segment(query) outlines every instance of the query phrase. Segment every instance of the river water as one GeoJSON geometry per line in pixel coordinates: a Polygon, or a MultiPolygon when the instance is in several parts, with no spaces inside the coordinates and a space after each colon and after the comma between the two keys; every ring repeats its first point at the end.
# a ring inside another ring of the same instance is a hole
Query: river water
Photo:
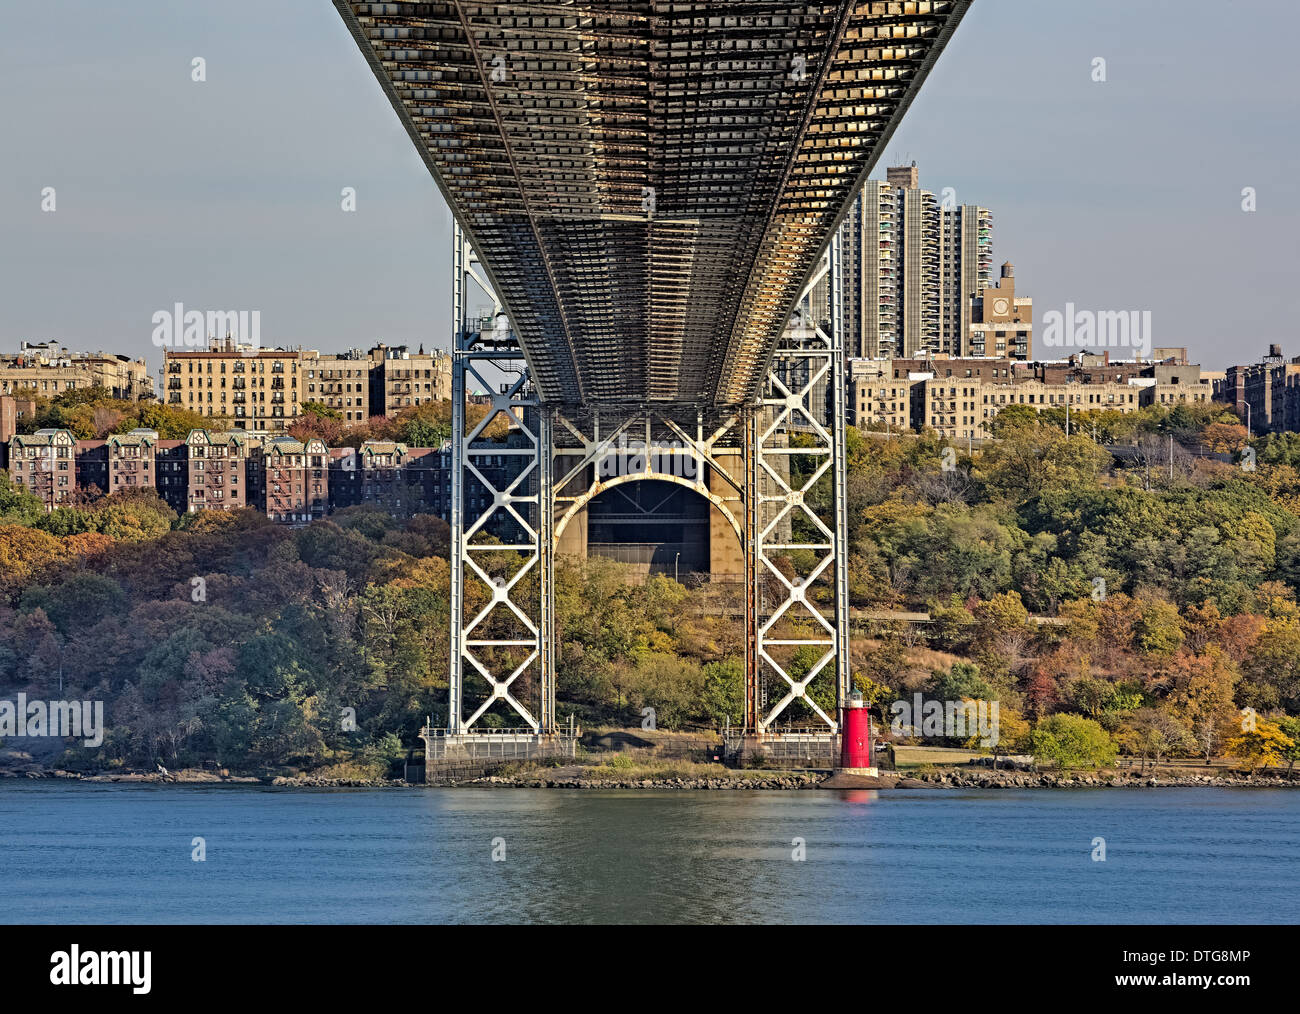
{"type": "Polygon", "coordinates": [[[857,792],[516,790],[512,789],[304,790],[0,781],[0,922],[333,923],[555,922],[1178,923],[1291,923],[1300,909],[1300,791],[1258,789],[936,790],[857,792]]]}

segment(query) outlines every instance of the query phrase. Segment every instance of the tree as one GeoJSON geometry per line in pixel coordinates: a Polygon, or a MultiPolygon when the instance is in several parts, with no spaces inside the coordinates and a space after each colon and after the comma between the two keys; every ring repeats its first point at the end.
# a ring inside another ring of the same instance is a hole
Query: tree
{"type": "Polygon", "coordinates": [[[1176,658],[1170,672],[1174,685],[1170,698],[1195,738],[1198,748],[1208,764],[1216,750],[1220,749],[1239,724],[1239,715],[1234,705],[1233,690],[1237,675],[1230,663],[1217,648],[1209,648],[1202,656],[1176,658]]]}
{"type": "Polygon", "coordinates": [[[1099,768],[1113,763],[1118,750],[1113,738],[1098,722],[1076,715],[1059,713],[1040,720],[1031,734],[1031,748],[1036,760],[1050,762],[1063,769],[1076,768],[1099,768]]]}
{"type": "Polygon", "coordinates": [[[1258,718],[1253,729],[1246,730],[1240,735],[1228,741],[1226,747],[1228,755],[1241,760],[1252,773],[1259,766],[1268,767],[1277,765],[1296,748],[1296,741],[1284,733],[1278,724],[1258,718]]]}
{"type": "Polygon", "coordinates": [[[1141,611],[1134,625],[1135,644],[1142,653],[1160,655],[1173,655],[1183,643],[1184,638],[1179,610],[1171,603],[1160,601],[1147,601],[1142,604],[1141,611]]]}
{"type": "Polygon", "coordinates": [[[0,597],[14,597],[29,583],[67,557],[67,550],[61,541],[53,536],[18,525],[0,523],[0,597]]]}
{"type": "Polygon", "coordinates": [[[396,420],[401,440],[411,447],[428,447],[437,448],[452,437],[452,403],[448,401],[438,401],[416,406],[401,413],[396,420]]]}
{"type": "Polygon", "coordinates": [[[943,701],[978,700],[988,701],[996,699],[997,694],[982,677],[978,665],[967,662],[956,662],[946,671],[937,671],[932,674],[931,693],[934,698],[943,701]]]}
{"type": "Polygon", "coordinates": [[[1017,592],[1007,591],[977,605],[973,611],[976,622],[975,646],[978,658],[996,677],[1018,672],[1022,669],[1034,633],[1028,622],[1029,615],[1017,592]]]}
{"type": "Polygon", "coordinates": [[[739,727],[744,722],[744,670],[743,659],[734,658],[721,661],[706,663],[703,667],[704,686],[703,693],[703,703],[705,712],[712,721],[722,724],[724,719],[729,718],[732,727],[739,727]]]}
{"type": "MultiPolygon", "coordinates": [[[[999,757],[1019,752],[1029,744],[1032,730],[1030,724],[1022,715],[1019,710],[1006,704],[1000,704],[996,729],[997,740],[991,746],[994,762],[994,769],[997,769],[999,757]]],[[[969,749],[981,749],[981,736],[977,734],[969,738],[965,745],[969,749]]]]}
{"type": "Polygon", "coordinates": [[[898,673],[906,664],[906,658],[901,641],[896,633],[886,632],[881,638],[877,647],[868,656],[857,678],[869,687],[872,683],[885,685],[896,678],[898,673]]]}
{"type": "MultiPolygon", "coordinates": [[[[1014,419],[995,433],[999,440],[986,446],[979,456],[978,475],[982,475],[991,492],[1015,502],[1022,502],[1052,491],[1093,484],[1098,474],[1110,466],[1110,454],[1087,437],[1075,434],[1069,437],[1049,427],[1014,419]]],[[[1011,406],[998,415],[999,423],[1011,406]]]]}
{"type": "Polygon", "coordinates": [[[319,402],[309,401],[302,404],[300,415],[289,428],[289,432],[294,438],[304,442],[314,438],[321,439],[328,446],[339,446],[346,429],[342,413],[319,402]]]}
{"type": "Polygon", "coordinates": [[[679,729],[699,713],[705,682],[701,668],[690,660],[663,653],[648,653],[638,660],[629,673],[630,678],[626,688],[629,706],[638,716],[647,708],[655,708],[656,726],[666,729],[679,729]]]}
{"type": "Polygon", "coordinates": [[[34,526],[46,515],[42,501],[23,487],[14,485],[7,471],[0,470],[0,521],[16,524],[34,526]]]}
{"type": "Polygon", "coordinates": [[[127,598],[119,584],[107,576],[85,571],[73,574],[60,584],[52,587],[37,585],[28,587],[21,599],[21,607],[24,611],[41,608],[65,637],[74,637],[77,631],[86,629],[103,620],[122,616],[127,610],[127,598]]]}
{"type": "Polygon", "coordinates": [[[1293,745],[1284,752],[1283,759],[1288,760],[1288,773],[1292,773],[1296,761],[1300,759],[1300,718],[1289,716],[1283,716],[1278,719],[1277,724],[1282,733],[1292,741],[1293,745]]]}
{"type": "Polygon", "coordinates": [[[1142,769],[1145,773],[1148,759],[1152,759],[1153,765],[1159,765],[1163,757],[1169,754],[1195,749],[1196,743],[1188,728],[1166,707],[1148,707],[1138,709],[1126,717],[1119,730],[1119,739],[1126,752],[1142,757],[1142,769]]]}

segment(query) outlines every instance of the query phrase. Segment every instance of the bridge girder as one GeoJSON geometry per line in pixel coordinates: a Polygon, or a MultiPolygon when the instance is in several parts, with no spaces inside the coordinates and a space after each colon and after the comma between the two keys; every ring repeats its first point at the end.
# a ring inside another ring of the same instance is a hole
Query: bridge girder
{"type": "Polygon", "coordinates": [[[715,409],[750,404],[758,398],[778,340],[835,227],[955,29],[972,0],[692,3],[675,0],[527,3],[413,2],[362,3],[336,0],[337,7],[480,257],[509,314],[543,403],[561,405],[663,405],[715,409]]]}

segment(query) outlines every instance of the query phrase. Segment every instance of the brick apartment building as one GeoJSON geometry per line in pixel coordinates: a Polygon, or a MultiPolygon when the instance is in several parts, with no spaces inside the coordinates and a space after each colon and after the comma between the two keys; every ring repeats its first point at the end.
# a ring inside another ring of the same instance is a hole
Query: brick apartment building
{"type": "Polygon", "coordinates": [[[185,470],[187,481],[185,511],[212,510],[237,510],[255,503],[249,496],[248,462],[253,446],[245,435],[236,433],[221,433],[204,429],[191,431],[185,442],[185,470]]]}
{"type": "Polygon", "coordinates": [[[126,434],[113,435],[104,440],[80,440],[76,441],[75,460],[76,485],[84,490],[93,486],[106,493],[142,488],[157,488],[157,433],[151,430],[138,429],[126,434]]]}
{"type": "MultiPolygon", "coordinates": [[[[13,435],[7,444],[12,481],[39,497],[47,510],[76,503],[78,493],[91,496],[138,488],[153,489],[178,514],[203,510],[237,510],[248,506],[285,525],[303,525],[346,507],[371,503],[402,519],[423,513],[448,518],[451,501],[451,454],[448,448],[409,448],[399,443],[369,440],[359,448],[328,448],[319,438],[303,443],[289,436],[265,439],[240,431],[225,433],[204,429],[193,430],[185,440],[160,440],[155,430],[139,429],[102,440],[78,440],[67,430],[44,430],[32,435],[13,435]]],[[[474,464],[496,488],[505,488],[522,467],[520,458],[505,455],[477,456],[474,464]]],[[[482,511],[491,503],[487,489],[471,474],[467,476],[466,505],[469,511],[482,511]]]]}
{"type": "Polygon", "coordinates": [[[323,441],[313,438],[304,443],[290,437],[277,437],[268,442],[263,451],[266,514],[271,520],[291,524],[304,524],[323,517],[328,513],[329,452],[323,441]]]}
{"type": "Polygon", "coordinates": [[[1272,344],[1258,363],[1228,366],[1222,378],[1214,382],[1214,400],[1229,405],[1250,428],[1253,434],[1261,434],[1300,431],[1300,356],[1285,361],[1280,344],[1272,344]]]}
{"type": "Polygon", "coordinates": [[[76,440],[68,430],[43,429],[29,435],[16,435],[11,438],[9,446],[9,470],[12,481],[41,500],[47,510],[70,505],[77,485],[75,468],[76,440]]]}
{"type": "Polygon", "coordinates": [[[15,399],[6,395],[0,395],[0,468],[8,468],[8,450],[9,442],[17,431],[17,403],[15,399]]]}

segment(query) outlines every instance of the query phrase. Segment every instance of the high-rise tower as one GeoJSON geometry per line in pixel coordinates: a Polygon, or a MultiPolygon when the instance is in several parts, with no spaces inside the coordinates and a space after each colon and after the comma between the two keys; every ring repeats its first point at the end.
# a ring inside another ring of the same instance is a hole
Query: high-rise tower
{"type": "Polygon", "coordinates": [[[930,354],[971,355],[970,338],[974,302],[992,281],[992,213],[973,205],[960,206],[919,186],[919,169],[914,165],[888,168],[886,181],[868,181],[837,232],[832,245],[831,315],[850,355],[869,359],[930,354]]]}

